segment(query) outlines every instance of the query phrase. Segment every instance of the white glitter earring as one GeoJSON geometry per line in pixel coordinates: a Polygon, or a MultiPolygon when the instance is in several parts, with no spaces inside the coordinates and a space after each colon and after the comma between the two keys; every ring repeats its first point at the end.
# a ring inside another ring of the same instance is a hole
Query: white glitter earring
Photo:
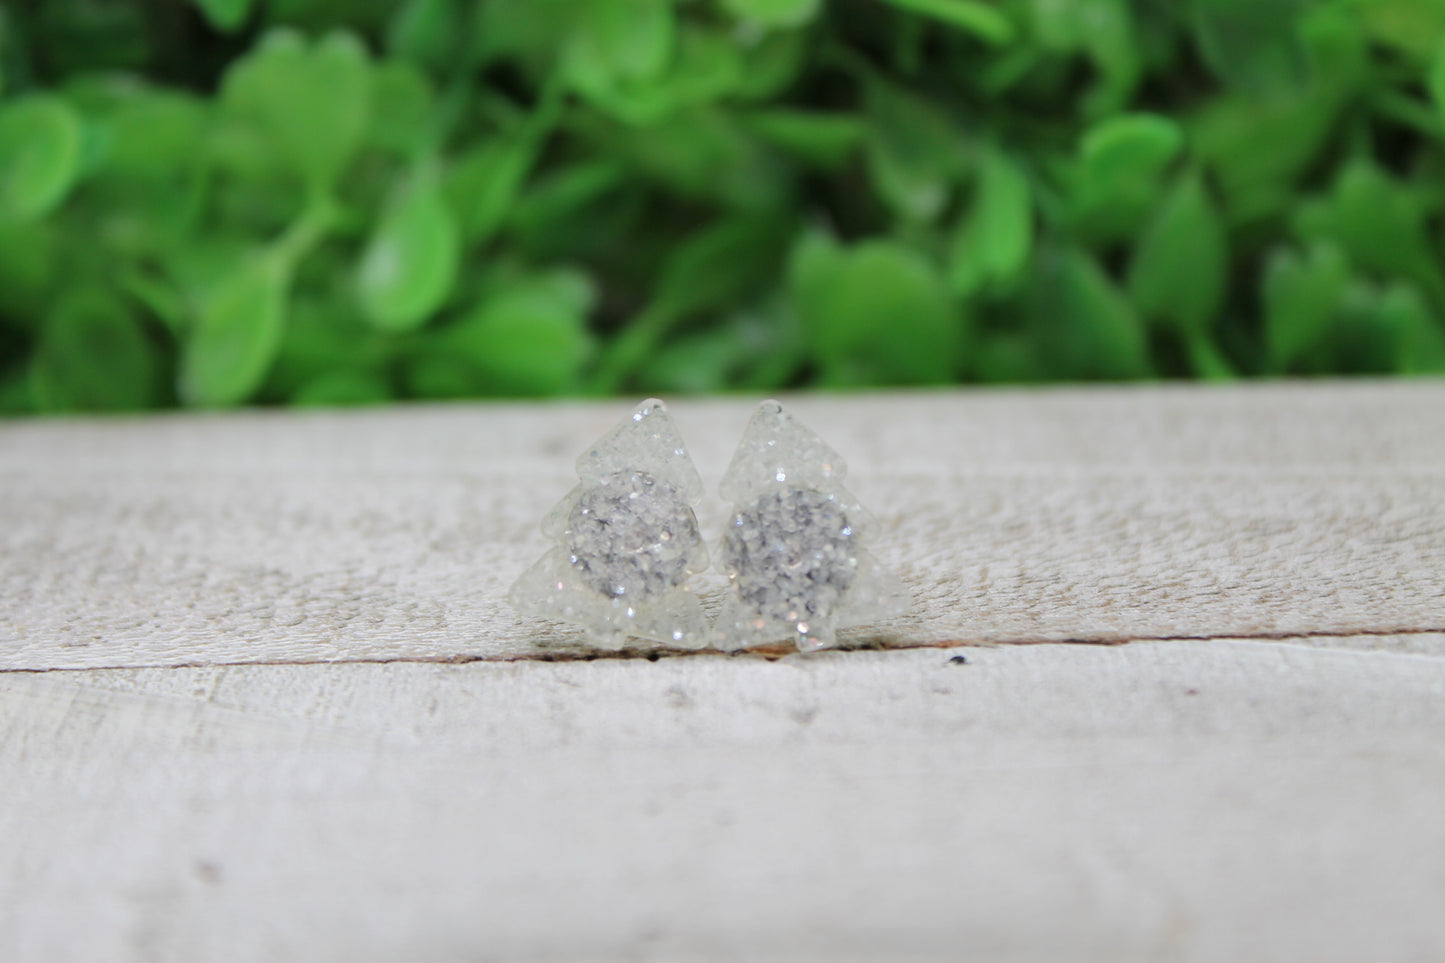
{"type": "Polygon", "coordinates": [[[576,466],[581,482],[545,518],[541,529],[558,544],[518,579],[509,596],[512,606],[524,615],[555,619],[584,626],[594,646],[619,650],[630,635],[691,649],[707,645],[706,621],[697,597],[688,590],[689,577],[707,568],[708,559],[693,509],[703,494],[702,482],[662,401],[651,399],[638,406],[633,413],[579,457],[576,466]]]}
{"type": "Polygon", "coordinates": [[[719,647],[733,648],[790,638],[804,651],[834,646],[836,630],[902,614],[910,606],[903,585],[865,550],[873,521],[843,485],[846,469],[841,457],[815,434],[800,424],[777,401],[766,401],[754,413],[720,486],[720,496],[734,504],[734,514],[721,543],[719,561],[733,589],[714,630],[719,647]]]}

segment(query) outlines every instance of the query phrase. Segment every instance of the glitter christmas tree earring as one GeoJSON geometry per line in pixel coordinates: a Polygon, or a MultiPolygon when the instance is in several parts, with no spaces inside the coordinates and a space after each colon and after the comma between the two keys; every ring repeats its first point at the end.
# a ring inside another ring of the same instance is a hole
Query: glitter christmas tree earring
{"type": "Polygon", "coordinates": [[[513,607],[523,615],[555,619],[584,626],[594,646],[620,650],[629,635],[693,649],[708,644],[706,622],[697,597],[687,589],[689,577],[707,568],[708,559],[693,510],[703,493],[701,480],[662,401],[651,399],[638,406],[633,413],[579,457],[576,466],[581,482],[543,519],[542,532],[559,543],[516,581],[509,595],[513,607]]]}
{"type": "Polygon", "coordinates": [[[909,607],[906,592],[896,578],[881,567],[866,551],[872,520],[843,485],[846,468],[841,458],[815,434],[798,423],[777,401],[766,401],[755,411],[720,486],[720,494],[736,508],[720,547],[719,563],[729,577],[732,593],[714,628],[719,647],[734,648],[791,638],[802,651],[834,646],[836,630],[902,614],[909,607]]]}

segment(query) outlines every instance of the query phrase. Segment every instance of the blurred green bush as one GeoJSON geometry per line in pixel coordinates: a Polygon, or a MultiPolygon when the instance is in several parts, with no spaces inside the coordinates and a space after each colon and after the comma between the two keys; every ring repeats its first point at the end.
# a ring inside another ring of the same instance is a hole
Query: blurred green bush
{"type": "Polygon", "coordinates": [[[1445,371],[1441,214],[1445,201],[1445,0],[411,0],[398,4],[361,0],[13,0],[0,7],[0,410],[11,412],[194,405],[360,403],[391,399],[975,382],[1445,371]]]}

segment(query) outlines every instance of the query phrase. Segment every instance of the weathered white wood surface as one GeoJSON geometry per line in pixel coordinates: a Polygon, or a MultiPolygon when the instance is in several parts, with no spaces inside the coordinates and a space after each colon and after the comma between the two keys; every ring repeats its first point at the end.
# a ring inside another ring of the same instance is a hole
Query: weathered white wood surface
{"type": "MultiPolygon", "coordinates": [[[[902,575],[919,602],[913,614],[851,636],[899,646],[942,643],[1403,632],[1445,628],[1445,385],[1419,383],[1205,389],[1177,387],[798,399],[794,409],[850,460],[852,488],[883,520],[877,554],[902,575]]],[[[574,484],[573,457],[629,409],[627,403],[479,406],[299,415],[279,414],[0,424],[0,668],[69,668],[228,663],[521,657],[578,650],[577,632],[517,618],[502,599],[509,582],[546,548],[537,521],[574,484]]],[[[706,479],[715,484],[752,408],[741,400],[677,403],[673,411],[706,479]]],[[[712,498],[700,514],[711,538],[718,533],[725,506],[712,498]]]]}
{"type": "MultiPolygon", "coordinates": [[[[468,407],[293,416],[279,414],[0,424],[0,961],[785,960],[1437,960],[1445,958],[1445,440],[1445,385],[1366,384],[1025,392],[799,399],[795,409],[851,460],[853,488],[884,520],[880,552],[920,597],[914,615],[858,635],[887,645],[1152,639],[1121,646],[1041,645],[828,653],[770,661],[752,656],[538,662],[578,651],[569,630],[514,619],[499,594],[543,546],[535,520],[571,483],[571,458],[627,405],[468,407]]],[[[720,474],[750,405],[715,400],[673,406],[705,478],[720,474]]]]}
{"type": "Polygon", "coordinates": [[[29,961],[764,960],[1421,961],[1445,959],[1445,638],[1433,638],[1434,655],[1411,654],[1383,641],[1376,651],[1340,651],[1275,641],[1170,641],[1112,647],[1056,645],[967,649],[968,665],[949,663],[953,651],[843,652],[778,660],[725,656],[595,662],[248,666],[0,673],[0,960],[29,961]]]}

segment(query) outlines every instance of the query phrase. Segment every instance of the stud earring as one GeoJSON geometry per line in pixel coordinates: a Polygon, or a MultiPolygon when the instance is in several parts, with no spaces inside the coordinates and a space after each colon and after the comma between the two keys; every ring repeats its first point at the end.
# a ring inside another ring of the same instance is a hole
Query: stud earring
{"type": "Polygon", "coordinates": [[[703,494],[702,482],[663,403],[651,398],[580,456],[575,466],[581,482],[545,518],[541,529],[558,544],[518,579],[508,597],[520,614],[564,621],[585,627],[593,645],[619,650],[630,635],[693,649],[707,644],[706,622],[698,598],[687,589],[689,577],[708,568],[708,559],[693,509],[703,494]]]}
{"type": "Polygon", "coordinates": [[[846,469],[841,457],[814,433],[801,425],[777,401],[766,401],[755,411],[720,486],[721,497],[734,504],[734,513],[720,545],[719,563],[728,576],[732,592],[715,626],[715,641],[725,649],[790,638],[804,651],[834,646],[836,630],[902,614],[909,606],[903,585],[865,550],[873,521],[843,484],[846,469]]]}

